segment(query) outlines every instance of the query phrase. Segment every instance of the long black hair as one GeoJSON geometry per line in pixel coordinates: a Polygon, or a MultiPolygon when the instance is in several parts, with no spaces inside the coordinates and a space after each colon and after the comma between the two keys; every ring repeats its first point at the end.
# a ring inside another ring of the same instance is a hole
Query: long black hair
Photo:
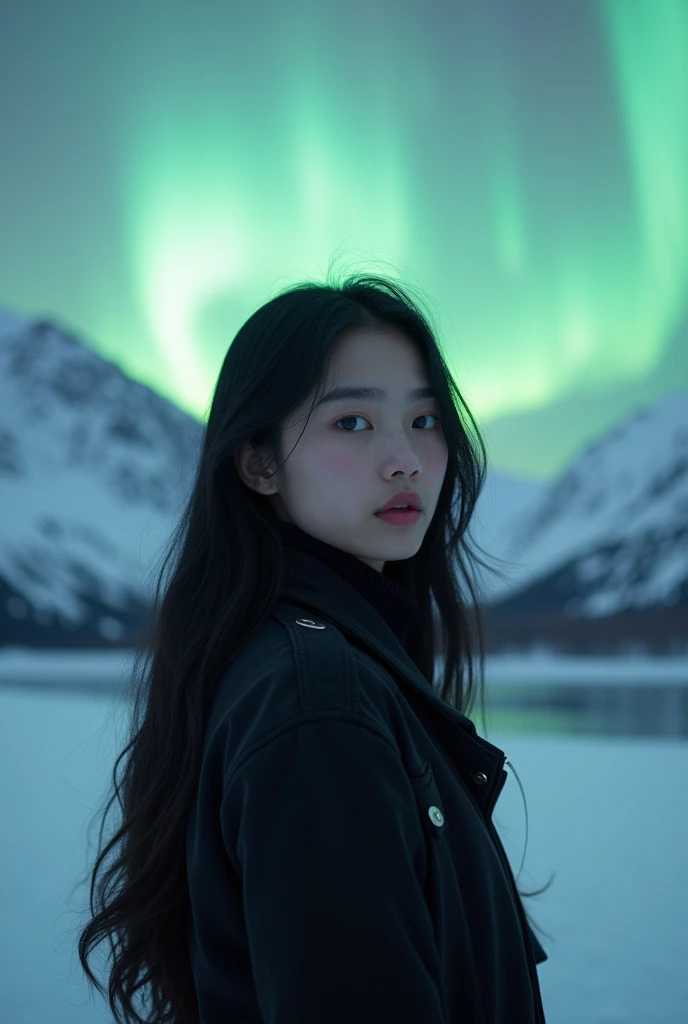
{"type": "Polygon", "coordinates": [[[190,496],[162,562],[148,626],[137,651],[126,698],[132,705],[129,741],[116,760],[112,774],[114,790],[101,817],[98,854],[90,878],[90,919],[78,938],[79,959],[91,985],[106,994],[87,962],[94,948],[107,938],[112,952],[107,997],[117,1024],[198,1024],[198,1013],[187,945],[188,894],[185,858],[186,826],[198,781],[205,725],[216,688],[230,661],[271,616],[285,576],[285,553],[270,503],[242,483],[234,459],[246,441],[278,465],[282,423],[324,383],[333,346],[345,330],[396,327],[415,343],[425,358],[448,448],[448,464],[436,511],[415,557],[385,564],[383,573],[410,587],[423,613],[423,629],[410,655],[443,700],[469,716],[478,695],[485,724],[484,642],[474,565],[496,572],[476,551],[466,532],[486,475],[487,456],[479,430],[444,361],[430,318],[405,287],[379,276],[357,274],[336,284],[329,269],[326,283],[301,283],[283,290],[249,317],[228,348],[214,392],[190,496]],[[119,827],[103,846],[105,820],[116,797],[122,810],[119,827]],[[116,773],[124,760],[121,785],[116,773]]]}

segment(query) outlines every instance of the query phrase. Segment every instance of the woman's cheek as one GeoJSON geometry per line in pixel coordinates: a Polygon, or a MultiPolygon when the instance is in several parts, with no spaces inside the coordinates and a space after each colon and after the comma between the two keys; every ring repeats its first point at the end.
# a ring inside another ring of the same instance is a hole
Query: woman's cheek
{"type": "Polygon", "coordinates": [[[424,478],[429,482],[431,481],[435,484],[440,485],[444,479],[446,473],[448,462],[448,451],[445,445],[442,449],[432,451],[427,453],[422,461],[424,478]]]}
{"type": "Polygon", "coordinates": [[[360,457],[357,459],[354,455],[344,452],[328,451],[320,454],[318,458],[318,468],[325,474],[336,477],[348,476],[356,473],[357,467],[360,468],[360,457]]]}
{"type": "Polygon", "coordinates": [[[446,446],[428,453],[425,458],[426,465],[429,470],[443,472],[446,468],[448,461],[448,452],[446,446]]]}

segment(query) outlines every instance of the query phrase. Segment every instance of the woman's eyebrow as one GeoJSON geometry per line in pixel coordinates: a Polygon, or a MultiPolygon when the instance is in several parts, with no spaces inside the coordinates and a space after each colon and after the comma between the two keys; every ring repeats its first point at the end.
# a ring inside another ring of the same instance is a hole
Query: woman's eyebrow
{"type": "MultiPolygon", "coordinates": [[[[387,391],[381,388],[352,385],[340,385],[329,391],[316,405],[321,405],[325,403],[354,399],[363,400],[381,401],[387,399],[387,391]]],[[[434,388],[427,386],[411,389],[407,395],[408,401],[416,401],[426,398],[436,398],[434,388]]]]}

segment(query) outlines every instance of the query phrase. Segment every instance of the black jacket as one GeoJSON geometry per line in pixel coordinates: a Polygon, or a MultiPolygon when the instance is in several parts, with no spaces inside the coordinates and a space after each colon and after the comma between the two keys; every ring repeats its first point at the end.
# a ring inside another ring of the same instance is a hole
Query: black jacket
{"type": "Polygon", "coordinates": [[[234,659],[219,686],[207,725],[200,781],[187,832],[187,871],[191,908],[188,941],[202,1024],[486,1024],[526,1024],[545,1021],[536,966],[548,958],[527,922],[506,855],[490,817],[506,779],[504,752],[478,736],[472,722],[437,696],[385,618],[351,581],[306,550],[293,550],[287,584],[273,616],[234,659]]]}

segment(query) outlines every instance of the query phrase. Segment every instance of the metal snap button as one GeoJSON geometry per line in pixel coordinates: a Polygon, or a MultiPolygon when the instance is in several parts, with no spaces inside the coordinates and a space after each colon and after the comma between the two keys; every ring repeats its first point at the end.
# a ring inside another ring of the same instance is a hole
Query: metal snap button
{"type": "Polygon", "coordinates": [[[296,619],[296,624],[309,628],[320,629],[324,629],[327,627],[324,625],[318,625],[313,622],[313,620],[304,619],[296,619]]]}
{"type": "Polygon", "coordinates": [[[428,808],[428,812],[430,819],[435,826],[439,827],[444,824],[444,817],[440,809],[437,806],[433,805],[428,808]]]}
{"type": "Polygon", "coordinates": [[[484,784],[487,780],[487,776],[481,771],[477,772],[472,772],[471,776],[473,780],[476,784],[480,785],[484,784]]]}

